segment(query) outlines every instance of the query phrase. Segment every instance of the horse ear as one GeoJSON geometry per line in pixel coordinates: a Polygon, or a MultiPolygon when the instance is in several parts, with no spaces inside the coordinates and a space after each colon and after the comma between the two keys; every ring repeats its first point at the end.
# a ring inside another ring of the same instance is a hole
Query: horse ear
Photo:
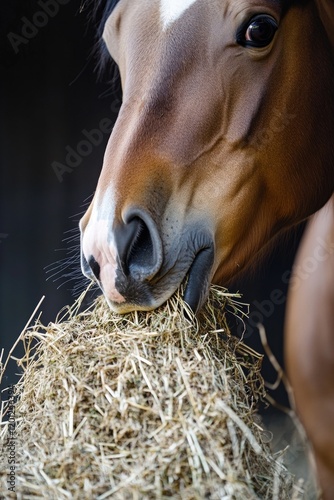
{"type": "Polygon", "coordinates": [[[317,5],[320,18],[324,26],[328,36],[329,40],[334,48],[334,0],[315,0],[316,5],[317,5]]]}

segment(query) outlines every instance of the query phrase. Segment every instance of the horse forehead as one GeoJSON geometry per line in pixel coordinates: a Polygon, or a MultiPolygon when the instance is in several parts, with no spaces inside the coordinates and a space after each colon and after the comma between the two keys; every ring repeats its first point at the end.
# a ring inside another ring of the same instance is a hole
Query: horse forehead
{"type": "Polygon", "coordinates": [[[164,28],[166,28],[172,23],[178,19],[194,4],[200,0],[160,0],[160,15],[164,28]]]}
{"type": "MultiPolygon", "coordinates": [[[[158,0],[160,5],[160,16],[164,29],[168,29],[169,25],[178,20],[184,13],[190,9],[190,7],[199,2],[201,0],[158,0]]],[[[239,7],[241,10],[243,9],[262,6],[266,6],[281,7],[284,0],[222,0],[221,6],[225,15],[233,8],[239,7]]]]}

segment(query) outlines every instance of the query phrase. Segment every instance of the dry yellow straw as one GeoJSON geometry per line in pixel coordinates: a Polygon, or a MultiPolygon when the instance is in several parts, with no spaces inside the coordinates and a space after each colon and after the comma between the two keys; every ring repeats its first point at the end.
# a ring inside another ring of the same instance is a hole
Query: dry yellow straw
{"type": "MultiPolygon", "coordinates": [[[[111,313],[101,297],[86,311],[79,313],[80,301],[62,313],[57,321],[45,327],[39,322],[22,335],[26,351],[19,365],[25,370],[17,387],[18,399],[15,410],[16,422],[16,447],[15,494],[17,498],[84,499],[163,499],[292,499],[294,494],[293,478],[273,456],[264,441],[262,428],[255,414],[257,401],[264,395],[264,385],[260,375],[261,357],[229,334],[225,316],[226,309],[242,314],[237,298],[216,287],[212,287],[207,304],[197,319],[188,320],[184,314],[186,307],[178,293],[158,310],[150,313],[136,312],[122,316],[111,313]]],[[[8,424],[3,416],[0,437],[3,451],[0,466],[0,497],[9,498],[6,446],[8,442],[8,424]]]]}

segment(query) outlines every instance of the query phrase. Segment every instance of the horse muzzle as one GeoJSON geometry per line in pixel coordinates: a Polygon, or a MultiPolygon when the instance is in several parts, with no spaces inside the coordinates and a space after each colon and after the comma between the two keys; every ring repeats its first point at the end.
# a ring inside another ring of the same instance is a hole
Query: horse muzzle
{"type": "Polygon", "coordinates": [[[195,313],[200,309],[207,295],[211,279],[214,260],[214,247],[213,240],[208,231],[203,229],[203,225],[197,223],[184,228],[181,234],[175,234],[172,241],[166,241],[167,236],[148,213],[139,209],[131,209],[123,218],[122,222],[113,225],[112,229],[102,221],[88,223],[85,229],[82,229],[81,252],[81,264],[84,275],[97,283],[103,292],[110,307],[116,312],[125,313],[134,310],[151,310],[157,308],[169,298],[187,277],[184,299],[195,313]]]}

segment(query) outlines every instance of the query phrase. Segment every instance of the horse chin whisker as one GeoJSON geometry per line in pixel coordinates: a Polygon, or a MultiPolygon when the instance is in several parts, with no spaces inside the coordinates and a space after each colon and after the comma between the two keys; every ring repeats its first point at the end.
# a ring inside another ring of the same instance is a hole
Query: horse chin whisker
{"type": "MultiPolygon", "coordinates": [[[[46,281],[51,281],[56,285],[56,289],[58,290],[70,284],[69,290],[74,298],[77,298],[83,291],[87,289],[89,282],[86,277],[82,274],[81,268],[80,247],[80,232],[77,224],[78,220],[75,220],[76,226],[64,232],[64,237],[62,240],[66,247],[56,249],[55,252],[62,252],[65,256],[45,266],[44,270],[46,274],[46,281]]],[[[99,287],[97,285],[90,288],[90,293],[95,293],[99,287]]],[[[89,205],[92,196],[90,196],[88,200],[85,200],[84,205],[89,205]]],[[[77,216],[83,214],[78,214],[71,217],[73,221],[77,216]]]]}

